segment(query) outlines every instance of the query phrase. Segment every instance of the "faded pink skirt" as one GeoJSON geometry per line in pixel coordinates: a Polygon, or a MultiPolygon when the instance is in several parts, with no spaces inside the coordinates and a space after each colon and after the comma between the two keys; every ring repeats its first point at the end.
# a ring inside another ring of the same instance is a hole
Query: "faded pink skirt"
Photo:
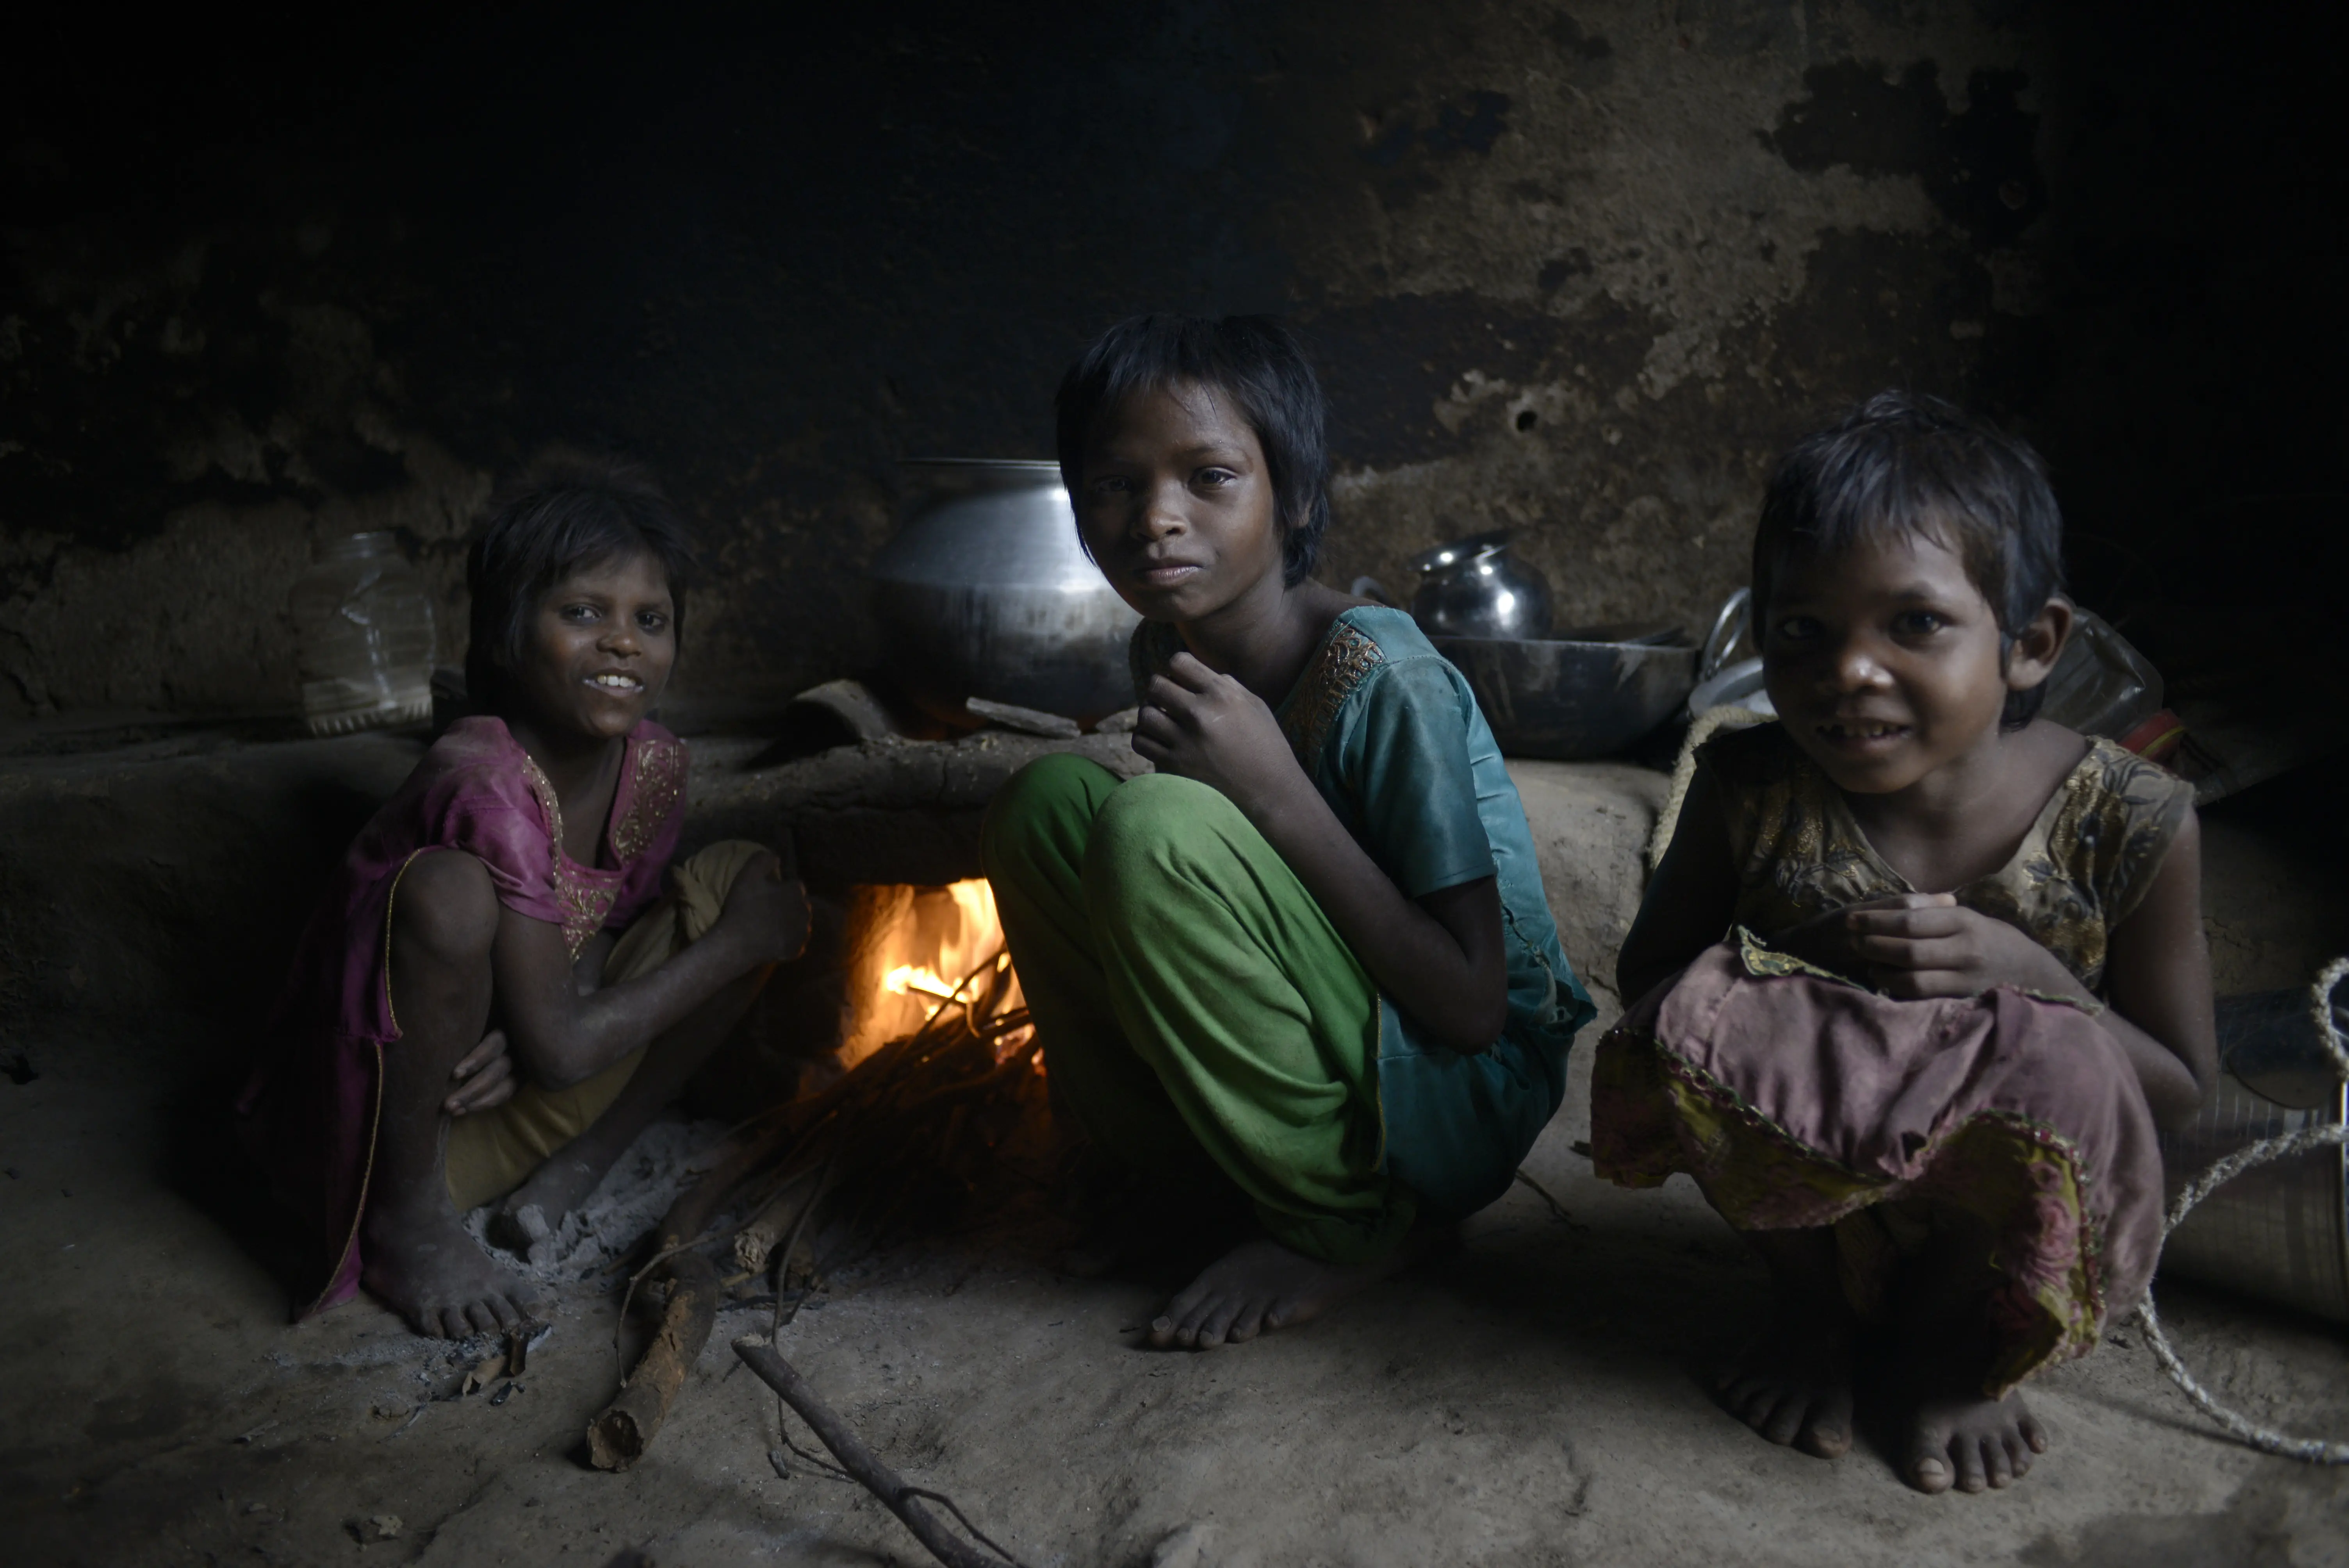
{"type": "Polygon", "coordinates": [[[2153,1119],[2123,1049],[2087,1011],[2005,986],[1972,997],[1919,1001],[1889,999],[1762,946],[1743,930],[1636,1005],[1600,1042],[1594,1066],[1591,1151],[1599,1173],[1625,1186],[1652,1187],[1685,1171],[1730,1224],[1743,1230],[1835,1227],[1847,1292],[1864,1318],[1878,1315],[1910,1219],[1949,1206],[1986,1222],[1998,1238],[1989,1326],[1996,1347],[1984,1393],[1995,1398],[2045,1367],[2093,1349],[2108,1313],[2128,1311],[2148,1283],[2161,1245],[2162,1172],[2153,1119]]]}

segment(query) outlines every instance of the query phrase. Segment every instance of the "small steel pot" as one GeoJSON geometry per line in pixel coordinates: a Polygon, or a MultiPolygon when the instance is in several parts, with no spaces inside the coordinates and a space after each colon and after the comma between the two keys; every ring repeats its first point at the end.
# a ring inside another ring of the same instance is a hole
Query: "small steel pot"
{"type": "Polygon", "coordinates": [[[886,635],[886,669],[894,686],[925,712],[949,724],[974,728],[978,721],[964,706],[974,697],[1092,722],[1133,703],[1126,645],[1140,617],[1120,599],[1082,549],[1057,465],[1048,461],[928,459],[901,464],[907,484],[899,530],[870,567],[874,610],[886,635]]]}
{"type": "Polygon", "coordinates": [[[1423,631],[1433,637],[1537,640],[1547,637],[1551,622],[1551,591],[1540,572],[1507,553],[1508,531],[1501,531],[1456,541],[1421,553],[1410,562],[1421,575],[1410,611],[1423,631]]]}

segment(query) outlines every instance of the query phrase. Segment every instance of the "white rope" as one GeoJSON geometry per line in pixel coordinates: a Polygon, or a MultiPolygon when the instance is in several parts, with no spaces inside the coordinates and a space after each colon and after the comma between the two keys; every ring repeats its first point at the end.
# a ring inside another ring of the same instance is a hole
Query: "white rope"
{"type": "Polygon", "coordinates": [[[1711,707],[1695,717],[1682,744],[1665,800],[1652,829],[1645,857],[1650,874],[1661,864],[1673,835],[1682,809],[1693,780],[1698,748],[1723,729],[1738,729],[1770,721],[1771,717],[1737,705],[1711,707]]]}
{"type": "MultiPolygon", "coordinates": [[[[2136,1313],[2156,1357],[2168,1376],[2199,1408],[2239,1439],[2263,1451],[2312,1463],[2349,1464],[2349,1443],[2292,1437],[2257,1424],[2219,1402],[2184,1367],[2160,1326],[2149,1289],[2136,1313]]],[[[2244,1171],[2279,1159],[2349,1142],[2349,1127],[2334,1124],[2304,1129],[2249,1145],[2220,1160],[2180,1193],[2165,1218],[2164,1239],[2199,1202],[2221,1185],[2244,1171]]],[[[2313,1016],[2339,1078],[2349,1082],[2349,1051],[2333,1019],[2332,992],[2349,973],[2349,955],[2328,964],[2312,988],[2313,1016]]]]}

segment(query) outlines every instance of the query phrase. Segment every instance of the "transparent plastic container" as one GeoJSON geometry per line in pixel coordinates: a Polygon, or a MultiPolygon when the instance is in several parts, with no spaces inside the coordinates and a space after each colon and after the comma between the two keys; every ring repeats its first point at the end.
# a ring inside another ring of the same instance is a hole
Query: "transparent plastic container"
{"type": "Polygon", "coordinates": [[[322,542],[316,561],[293,588],[288,603],[296,625],[303,715],[312,735],[428,722],[433,710],[429,679],[435,638],[432,607],[422,581],[399,552],[393,533],[371,531],[322,542]]]}
{"type": "Polygon", "coordinates": [[[2092,612],[2078,609],[2071,639],[2046,683],[2040,716],[2084,734],[2123,740],[2163,708],[2164,684],[2152,664],[2107,623],[2092,612]]]}

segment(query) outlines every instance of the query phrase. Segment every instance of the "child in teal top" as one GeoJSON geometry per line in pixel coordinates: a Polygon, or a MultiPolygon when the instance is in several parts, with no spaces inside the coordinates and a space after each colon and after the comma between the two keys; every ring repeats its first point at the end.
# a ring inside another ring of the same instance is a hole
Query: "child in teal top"
{"type": "Polygon", "coordinates": [[[1519,799],[1466,684],[1403,614],[1340,594],[1308,575],[1327,519],[1319,390],[1291,337],[1271,321],[1141,317],[1112,329],[1071,372],[1060,395],[1061,455],[1083,542],[1112,583],[1145,618],[1132,648],[1141,713],[1133,745],[1158,770],[1129,783],[1079,758],[1049,758],[1015,776],[990,810],[983,851],[1058,1094],[1105,1151],[1161,1173],[1191,1172],[1244,1191],[1267,1232],[1210,1267],[1151,1327],[1159,1345],[1211,1346],[1309,1317],[1395,1268],[1440,1226],[1496,1199],[1563,1096],[1567,1047],[1593,1010],[1559,949],[1519,799]]]}

